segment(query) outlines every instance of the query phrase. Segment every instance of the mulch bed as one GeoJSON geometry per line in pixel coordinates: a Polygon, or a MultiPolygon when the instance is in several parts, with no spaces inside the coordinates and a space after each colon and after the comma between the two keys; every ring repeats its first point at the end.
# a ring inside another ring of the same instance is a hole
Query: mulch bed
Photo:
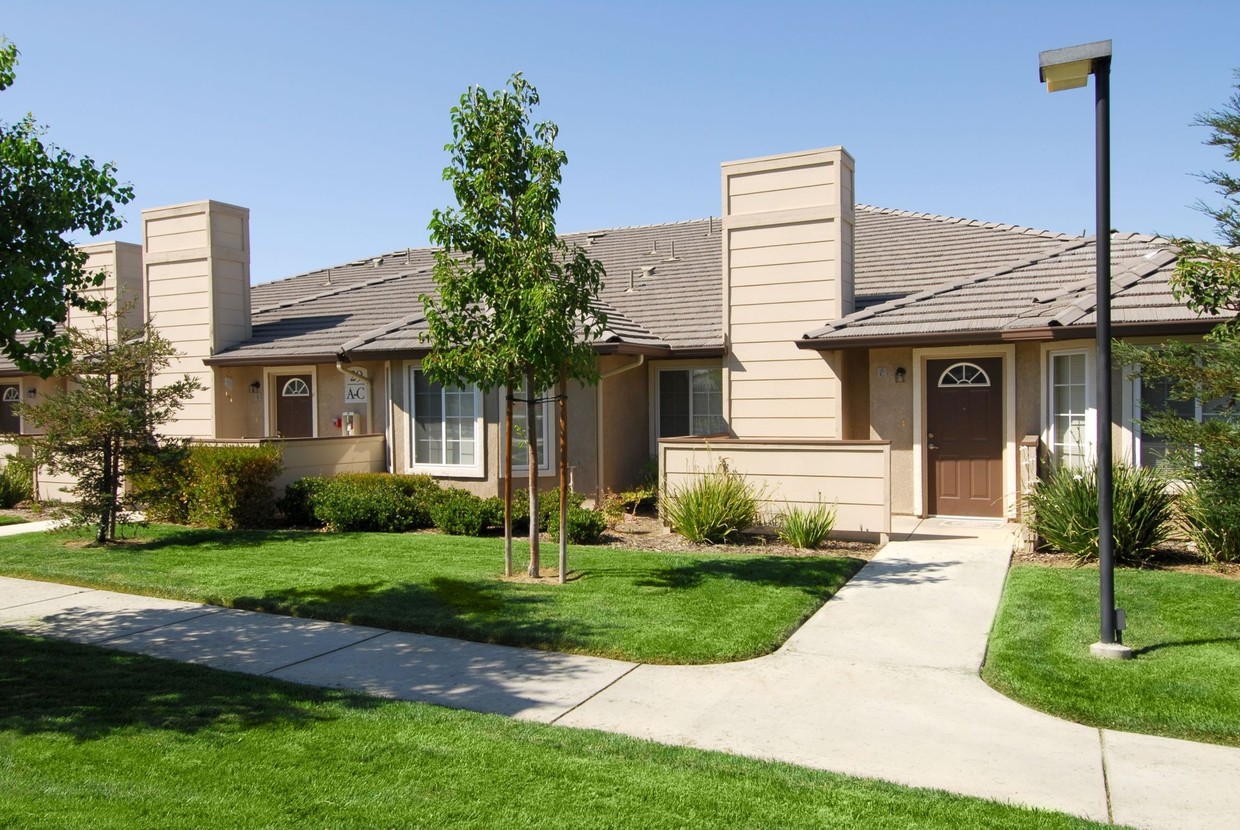
{"type": "Polygon", "coordinates": [[[741,535],[735,544],[714,545],[694,543],[677,534],[669,532],[654,516],[627,516],[623,520],[605,533],[602,547],[659,552],[721,553],[799,557],[826,556],[845,556],[868,560],[872,559],[878,551],[878,546],[870,543],[829,539],[821,548],[813,550],[798,549],[782,543],[774,535],[748,534],[741,535]]]}

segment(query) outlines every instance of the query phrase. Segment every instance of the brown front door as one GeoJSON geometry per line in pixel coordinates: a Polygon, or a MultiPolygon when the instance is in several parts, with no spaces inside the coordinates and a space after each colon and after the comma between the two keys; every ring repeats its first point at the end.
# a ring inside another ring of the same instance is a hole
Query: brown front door
{"type": "Polygon", "coordinates": [[[1002,463],[1003,438],[1001,364],[1000,357],[964,360],[931,360],[927,362],[927,437],[929,476],[929,511],[932,515],[953,516],[999,517],[1003,516],[1002,463]]]}
{"type": "Polygon", "coordinates": [[[313,436],[313,416],[312,377],[308,374],[275,376],[276,412],[276,434],[289,438],[313,436]]]}
{"type": "Polygon", "coordinates": [[[20,432],[20,419],[15,408],[20,401],[20,387],[17,383],[0,385],[0,433],[9,433],[16,434],[20,432]]]}

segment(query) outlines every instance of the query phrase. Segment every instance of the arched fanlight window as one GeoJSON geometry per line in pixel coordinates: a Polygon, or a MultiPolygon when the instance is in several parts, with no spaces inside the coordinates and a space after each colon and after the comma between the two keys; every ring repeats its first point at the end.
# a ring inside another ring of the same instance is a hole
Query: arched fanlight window
{"type": "Polygon", "coordinates": [[[281,393],[282,397],[305,397],[310,395],[310,389],[304,380],[300,378],[292,378],[283,385],[281,393]]]}
{"type": "Polygon", "coordinates": [[[984,370],[975,364],[966,362],[960,362],[949,367],[939,376],[938,387],[987,387],[991,385],[989,377],[984,370]]]}
{"type": "Polygon", "coordinates": [[[20,396],[18,388],[15,386],[9,386],[4,389],[3,394],[3,402],[16,402],[20,400],[20,396]]]}

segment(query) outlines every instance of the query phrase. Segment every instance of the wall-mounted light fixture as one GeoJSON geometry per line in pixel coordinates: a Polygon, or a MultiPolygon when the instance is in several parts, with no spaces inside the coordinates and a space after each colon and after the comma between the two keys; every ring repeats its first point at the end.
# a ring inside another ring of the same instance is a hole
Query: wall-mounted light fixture
{"type": "Polygon", "coordinates": [[[904,383],[906,376],[906,370],[902,367],[898,367],[895,371],[895,383],[904,383]]]}
{"type": "Polygon", "coordinates": [[[37,394],[37,388],[32,386],[26,390],[26,394],[28,398],[35,398],[37,394]]]}
{"type": "Polygon", "coordinates": [[[249,386],[251,392],[256,395],[260,392],[261,388],[261,383],[257,380],[253,380],[249,386]]]}

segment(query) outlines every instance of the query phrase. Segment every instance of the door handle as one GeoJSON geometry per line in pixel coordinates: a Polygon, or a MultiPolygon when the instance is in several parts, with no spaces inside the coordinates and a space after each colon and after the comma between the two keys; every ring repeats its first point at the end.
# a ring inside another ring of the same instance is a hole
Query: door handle
{"type": "Polygon", "coordinates": [[[928,449],[932,450],[936,450],[938,449],[938,445],[934,444],[935,443],[931,443],[928,445],[928,449]]]}

